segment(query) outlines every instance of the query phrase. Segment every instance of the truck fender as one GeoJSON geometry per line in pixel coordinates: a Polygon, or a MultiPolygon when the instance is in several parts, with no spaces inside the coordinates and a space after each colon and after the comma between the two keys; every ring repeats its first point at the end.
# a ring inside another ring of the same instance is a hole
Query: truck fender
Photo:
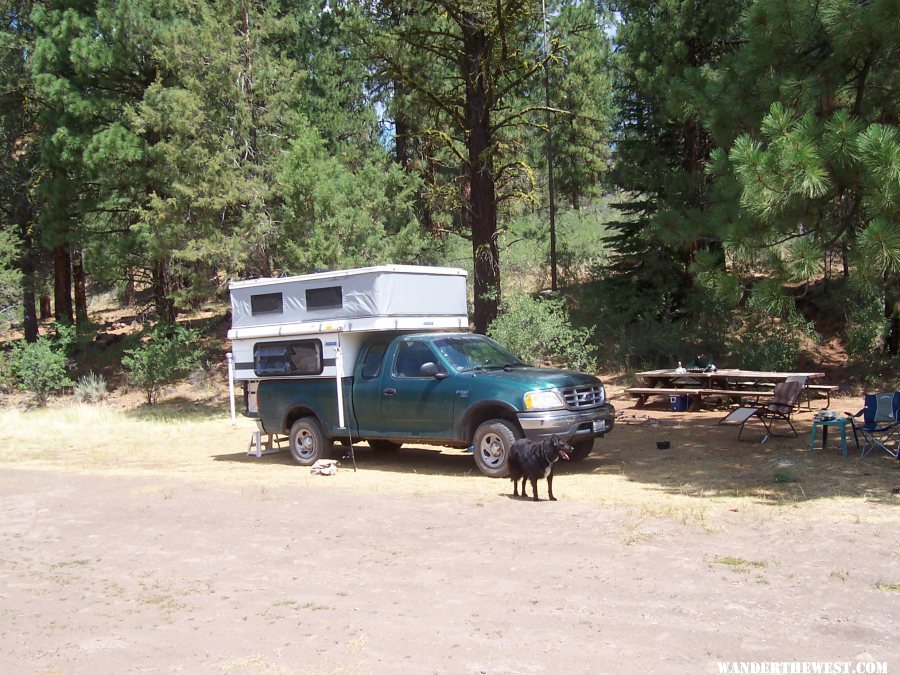
{"type": "Polygon", "coordinates": [[[286,434],[290,433],[291,428],[298,418],[309,416],[314,417],[324,431],[325,427],[316,411],[306,406],[296,406],[289,409],[285,415],[282,424],[282,432],[286,434]]]}
{"type": "Polygon", "coordinates": [[[477,427],[484,422],[491,419],[503,419],[510,422],[521,431],[515,407],[504,401],[489,400],[479,402],[467,410],[460,425],[459,432],[459,437],[466,442],[471,442],[477,427]]]}

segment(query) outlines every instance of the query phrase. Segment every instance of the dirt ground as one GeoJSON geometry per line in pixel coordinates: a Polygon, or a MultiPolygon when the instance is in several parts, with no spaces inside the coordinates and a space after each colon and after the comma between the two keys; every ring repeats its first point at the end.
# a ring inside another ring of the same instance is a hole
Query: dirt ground
{"type": "MultiPolygon", "coordinates": [[[[512,500],[510,481],[482,478],[466,453],[417,447],[386,457],[360,447],[356,473],[346,458],[336,476],[314,476],[282,454],[246,457],[249,428],[243,420],[233,429],[217,404],[184,417],[134,414],[123,427],[114,415],[61,409],[42,416],[11,412],[3,420],[9,442],[0,455],[0,673],[112,673],[145,672],[226,673],[719,673],[721,664],[754,661],[877,662],[900,672],[900,494],[900,462],[884,457],[842,457],[831,438],[827,449],[807,453],[812,412],[799,415],[797,438],[738,444],[735,429],[715,425],[723,412],[672,413],[661,408],[636,410],[629,399],[619,399],[619,424],[586,461],[561,466],[553,488],[559,502],[512,500]],[[655,440],[670,440],[670,450],[657,450],[655,440]]],[[[859,403],[853,399],[831,405],[840,412],[859,403]]]]}

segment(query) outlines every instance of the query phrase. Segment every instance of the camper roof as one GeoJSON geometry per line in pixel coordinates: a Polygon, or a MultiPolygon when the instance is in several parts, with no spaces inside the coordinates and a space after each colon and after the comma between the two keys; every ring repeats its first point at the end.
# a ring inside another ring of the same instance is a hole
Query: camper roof
{"type": "Polygon", "coordinates": [[[228,289],[244,288],[265,285],[273,285],[300,282],[317,282],[361,275],[384,273],[391,273],[457,276],[466,277],[467,273],[464,269],[457,268],[430,266],[400,265],[384,265],[344,270],[318,272],[309,274],[272,278],[261,278],[246,280],[230,280],[228,289]]]}
{"type": "Polygon", "coordinates": [[[468,326],[465,270],[455,268],[397,265],[373,267],[279,278],[266,278],[231,282],[232,329],[229,333],[230,339],[311,331],[310,324],[320,326],[326,323],[341,322],[342,328],[329,330],[378,330],[423,327],[447,328],[468,326]]]}

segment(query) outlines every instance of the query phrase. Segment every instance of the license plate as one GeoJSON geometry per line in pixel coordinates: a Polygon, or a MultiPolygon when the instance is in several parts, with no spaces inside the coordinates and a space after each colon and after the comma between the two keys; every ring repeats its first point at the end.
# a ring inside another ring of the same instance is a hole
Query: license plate
{"type": "Polygon", "coordinates": [[[593,433],[600,433],[605,432],[606,428],[606,420],[602,419],[593,421],[593,433]]]}

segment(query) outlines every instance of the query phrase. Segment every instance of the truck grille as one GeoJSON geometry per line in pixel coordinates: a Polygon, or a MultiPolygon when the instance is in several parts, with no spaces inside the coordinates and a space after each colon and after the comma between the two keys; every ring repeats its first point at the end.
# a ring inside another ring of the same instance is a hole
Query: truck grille
{"type": "Polygon", "coordinates": [[[588,385],[568,388],[562,390],[567,407],[571,409],[576,409],[587,408],[602,405],[605,401],[605,391],[603,385],[588,385]]]}

